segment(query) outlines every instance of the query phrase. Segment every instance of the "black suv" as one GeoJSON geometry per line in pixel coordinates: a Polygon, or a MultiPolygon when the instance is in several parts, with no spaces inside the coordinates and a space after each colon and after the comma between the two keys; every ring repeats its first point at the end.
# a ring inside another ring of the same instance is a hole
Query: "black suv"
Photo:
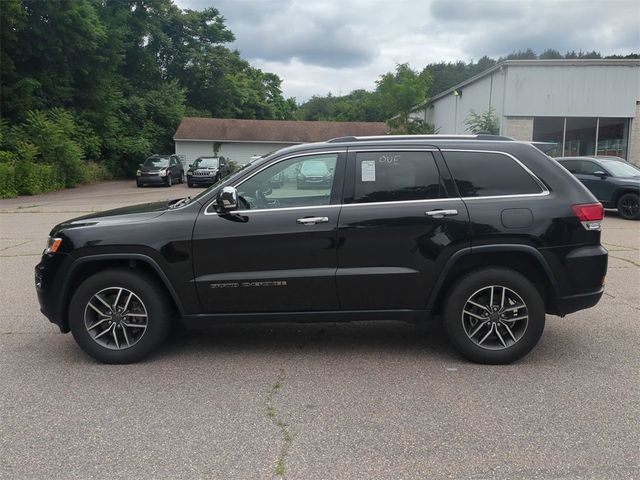
{"type": "Polygon", "coordinates": [[[136,181],[137,187],[142,187],[145,185],[162,185],[167,187],[171,187],[173,183],[183,183],[184,175],[184,169],[178,155],[154,155],[146,159],[144,163],[140,164],[139,168],[136,173],[137,175],[136,181]]]}
{"type": "Polygon", "coordinates": [[[536,345],[543,331],[546,313],[562,316],[595,305],[602,296],[608,256],[599,239],[603,209],[591,193],[565,169],[530,144],[499,136],[351,137],[287,148],[261,159],[202,192],[198,197],[133,206],[84,216],[55,226],[34,277],[42,312],[64,332],[71,331],[79,345],[90,355],[107,363],[135,362],[160,346],[173,319],[189,326],[207,326],[224,322],[394,320],[417,322],[440,317],[455,348],[470,360],[485,363],[509,363],[525,355],[536,345]],[[279,175],[287,169],[294,172],[308,161],[322,162],[333,174],[330,186],[299,190],[296,175],[279,175]],[[273,177],[284,178],[280,188],[271,188],[273,177]]]}
{"type": "Polygon", "coordinates": [[[606,208],[617,209],[622,218],[633,220],[640,220],[640,168],[617,157],[564,157],[556,159],[582,182],[606,208]]]}
{"type": "Polygon", "coordinates": [[[189,168],[186,173],[187,177],[187,183],[188,187],[201,186],[209,186],[228,175],[227,160],[223,157],[198,157],[194,163],[189,165],[189,168]]]}

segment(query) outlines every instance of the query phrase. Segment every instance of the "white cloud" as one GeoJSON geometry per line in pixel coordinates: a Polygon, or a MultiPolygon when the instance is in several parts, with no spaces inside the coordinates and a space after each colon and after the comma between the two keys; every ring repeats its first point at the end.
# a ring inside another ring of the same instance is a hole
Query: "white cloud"
{"type": "Polygon", "coordinates": [[[410,63],[413,68],[420,69],[430,62],[478,59],[482,56],[499,57],[514,51],[530,48],[539,53],[549,47],[564,52],[570,50],[599,51],[603,54],[625,54],[640,50],[640,3],[635,0],[525,0],[518,1],[494,0],[479,1],[412,0],[175,0],[181,8],[200,9],[213,6],[226,18],[226,24],[236,37],[233,47],[255,66],[277,74],[283,79],[284,94],[303,101],[315,94],[345,94],[356,88],[373,89],[378,76],[394,69],[396,63],[410,63]]]}

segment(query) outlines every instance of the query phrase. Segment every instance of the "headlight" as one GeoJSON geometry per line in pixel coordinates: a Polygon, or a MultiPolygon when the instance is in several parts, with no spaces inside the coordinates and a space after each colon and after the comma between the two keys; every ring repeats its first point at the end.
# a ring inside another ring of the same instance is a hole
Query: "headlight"
{"type": "Polygon", "coordinates": [[[45,249],[44,254],[47,254],[56,253],[60,246],[62,241],[62,238],[54,237],[49,237],[47,243],[47,245],[45,249]]]}
{"type": "Polygon", "coordinates": [[[192,176],[193,174],[193,172],[191,171],[187,171],[187,176],[192,176]]]}
{"type": "Polygon", "coordinates": [[[141,176],[141,171],[139,170],[137,170],[136,174],[137,176],[141,176]]]}
{"type": "Polygon", "coordinates": [[[167,174],[167,170],[165,169],[161,170],[160,169],[159,175],[162,176],[166,176],[167,174]]]}

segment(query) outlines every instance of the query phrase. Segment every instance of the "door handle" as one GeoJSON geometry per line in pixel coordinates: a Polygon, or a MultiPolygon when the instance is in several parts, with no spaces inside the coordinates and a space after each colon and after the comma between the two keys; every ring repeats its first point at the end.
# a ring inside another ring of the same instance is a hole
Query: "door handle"
{"type": "Polygon", "coordinates": [[[434,210],[425,212],[426,215],[436,219],[438,218],[442,218],[446,216],[453,216],[458,215],[458,211],[455,209],[449,209],[447,210],[441,209],[437,210],[434,210]]]}
{"type": "Polygon", "coordinates": [[[328,223],[329,219],[328,217],[303,217],[305,218],[300,218],[296,220],[296,223],[306,225],[314,225],[318,223],[328,223]]]}

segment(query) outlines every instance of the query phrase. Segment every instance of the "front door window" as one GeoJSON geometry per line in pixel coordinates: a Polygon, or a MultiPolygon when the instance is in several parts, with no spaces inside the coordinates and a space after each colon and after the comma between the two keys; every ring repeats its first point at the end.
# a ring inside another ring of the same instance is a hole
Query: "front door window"
{"type": "Polygon", "coordinates": [[[316,206],[329,205],[331,200],[331,193],[334,181],[337,158],[337,154],[321,154],[292,158],[270,166],[248,179],[237,187],[239,197],[240,209],[245,210],[316,206]]]}

